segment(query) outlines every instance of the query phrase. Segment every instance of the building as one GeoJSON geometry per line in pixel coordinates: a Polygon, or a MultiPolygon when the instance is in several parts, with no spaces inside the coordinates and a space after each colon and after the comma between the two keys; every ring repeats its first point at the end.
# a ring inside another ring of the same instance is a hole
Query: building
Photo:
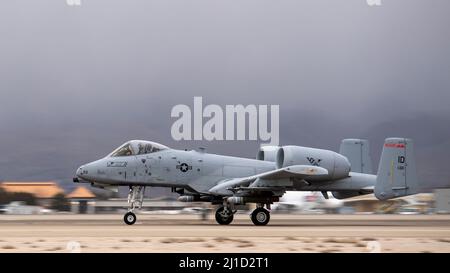
{"type": "Polygon", "coordinates": [[[435,200],[435,209],[436,213],[445,214],[449,214],[450,212],[450,188],[440,188],[434,190],[435,200]]]}
{"type": "Polygon", "coordinates": [[[50,207],[53,199],[60,194],[65,194],[64,190],[59,186],[57,182],[52,181],[36,182],[12,182],[9,181],[0,183],[0,188],[7,193],[27,193],[31,194],[36,198],[39,205],[45,207],[50,207]]]}
{"type": "Polygon", "coordinates": [[[96,196],[88,189],[84,187],[80,186],[79,186],[66,196],[66,198],[70,201],[71,207],[71,212],[76,213],[84,214],[87,213],[94,213],[95,211],[95,207],[96,203],[95,200],[96,196]]]}
{"type": "Polygon", "coordinates": [[[64,189],[60,187],[58,183],[53,181],[35,182],[8,182],[10,181],[0,183],[0,188],[7,193],[29,193],[35,197],[38,205],[47,208],[51,208],[53,202],[57,196],[62,194],[70,202],[70,208],[73,213],[95,213],[95,204],[96,196],[88,189],[84,187],[77,187],[70,193],[66,195],[64,189]]]}

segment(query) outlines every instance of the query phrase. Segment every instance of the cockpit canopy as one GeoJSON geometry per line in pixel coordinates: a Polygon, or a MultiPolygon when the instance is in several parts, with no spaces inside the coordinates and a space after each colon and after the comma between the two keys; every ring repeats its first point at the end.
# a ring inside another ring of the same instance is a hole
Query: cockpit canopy
{"type": "Polygon", "coordinates": [[[158,143],[149,141],[137,140],[131,140],[122,145],[111,153],[109,156],[111,157],[115,157],[128,156],[137,155],[148,154],[161,151],[162,150],[169,149],[168,147],[158,143]]]}

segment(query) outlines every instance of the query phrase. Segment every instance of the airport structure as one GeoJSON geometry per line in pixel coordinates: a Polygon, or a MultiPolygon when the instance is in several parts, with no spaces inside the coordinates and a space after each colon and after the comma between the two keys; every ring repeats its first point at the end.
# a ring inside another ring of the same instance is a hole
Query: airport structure
{"type": "Polygon", "coordinates": [[[84,214],[87,213],[95,213],[96,197],[94,193],[88,189],[84,187],[79,186],[66,196],[66,197],[70,202],[71,212],[76,213],[84,214]]]}
{"type": "Polygon", "coordinates": [[[32,214],[41,211],[37,208],[50,209],[58,198],[65,198],[70,205],[70,211],[74,213],[95,213],[95,205],[96,195],[90,190],[85,187],[80,186],[76,188],[71,192],[67,194],[63,188],[55,181],[6,181],[0,183],[0,189],[7,194],[18,194],[23,193],[28,194],[33,197],[36,203],[33,209],[24,202],[19,200],[12,200],[12,207],[14,207],[14,211],[23,214],[32,214]]]}
{"type": "Polygon", "coordinates": [[[450,188],[439,188],[434,190],[435,202],[435,209],[436,213],[445,214],[449,214],[450,212],[450,188]]]}
{"type": "MultiPolygon", "coordinates": [[[[383,214],[426,214],[433,213],[446,214],[450,213],[450,189],[437,189],[432,193],[422,193],[404,197],[381,201],[371,194],[340,200],[330,197],[326,199],[320,194],[312,192],[302,192],[288,191],[272,208],[272,212],[283,213],[318,214],[328,213],[351,214],[366,214],[370,213],[383,214]]],[[[10,207],[9,214],[31,214],[42,213],[39,209],[44,209],[45,213],[55,213],[55,210],[48,210],[57,196],[63,194],[70,206],[69,211],[74,214],[105,214],[123,212],[129,205],[127,198],[116,198],[100,199],[87,187],[79,186],[66,194],[63,188],[53,181],[35,182],[0,182],[0,190],[9,193],[27,193],[33,195],[38,206],[26,206],[25,202],[21,202],[17,200],[11,200],[12,204],[1,203],[1,205],[10,207]]],[[[142,207],[145,213],[169,214],[182,213],[199,213],[202,209],[209,208],[200,202],[182,202],[164,196],[155,198],[144,198],[146,205],[142,207]]],[[[239,206],[241,210],[254,210],[256,206],[239,206]]]]}
{"type": "Polygon", "coordinates": [[[0,189],[7,193],[13,194],[14,193],[27,193],[33,195],[36,199],[39,205],[43,207],[50,207],[52,201],[57,195],[65,193],[63,188],[61,188],[57,182],[52,181],[32,182],[31,181],[25,182],[11,181],[8,181],[0,183],[0,189]]]}

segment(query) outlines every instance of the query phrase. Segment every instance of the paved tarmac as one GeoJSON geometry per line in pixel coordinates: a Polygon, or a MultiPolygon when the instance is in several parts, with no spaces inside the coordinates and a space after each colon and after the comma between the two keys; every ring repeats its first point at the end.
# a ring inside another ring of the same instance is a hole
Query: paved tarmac
{"type": "Polygon", "coordinates": [[[228,226],[221,226],[215,223],[211,214],[207,221],[201,221],[199,215],[174,215],[138,214],[138,220],[134,226],[128,226],[123,223],[122,215],[67,215],[0,215],[0,252],[174,252],[450,252],[450,215],[300,215],[272,214],[270,223],[266,226],[254,226],[248,216],[244,214],[236,215],[235,221],[228,226]]]}

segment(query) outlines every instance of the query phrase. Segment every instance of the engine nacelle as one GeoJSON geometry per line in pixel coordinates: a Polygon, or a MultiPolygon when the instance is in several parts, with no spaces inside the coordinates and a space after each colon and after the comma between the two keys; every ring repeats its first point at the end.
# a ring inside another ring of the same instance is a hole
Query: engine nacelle
{"type": "Polygon", "coordinates": [[[277,157],[277,153],[280,148],[279,146],[261,146],[259,150],[256,157],[257,160],[265,161],[276,162],[277,157]]]}
{"type": "Polygon", "coordinates": [[[284,146],[278,149],[276,160],[277,167],[280,168],[295,165],[308,165],[319,166],[328,170],[328,175],[325,177],[320,177],[321,180],[326,179],[338,179],[348,177],[350,170],[350,164],[347,158],[333,151],[299,146],[284,146]]]}

